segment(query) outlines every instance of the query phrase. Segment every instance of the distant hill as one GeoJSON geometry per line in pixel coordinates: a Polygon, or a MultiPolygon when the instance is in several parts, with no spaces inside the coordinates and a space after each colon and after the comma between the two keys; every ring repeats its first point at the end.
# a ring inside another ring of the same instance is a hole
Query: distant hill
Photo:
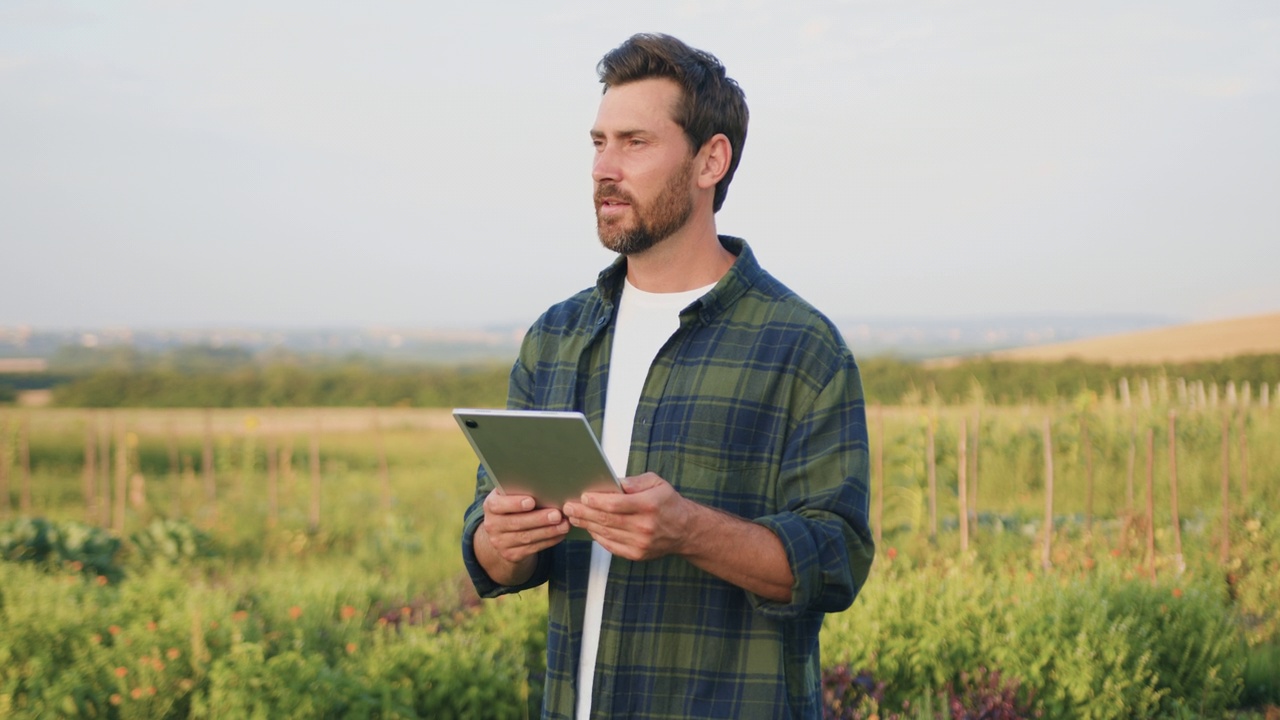
{"type": "Polygon", "coordinates": [[[1057,361],[1071,359],[1110,364],[1134,364],[1207,361],[1254,354],[1280,354],[1280,313],[1181,325],[1051,344],[1004,350],[983,355],[992,359],[1018,361],[1057,361]]]}

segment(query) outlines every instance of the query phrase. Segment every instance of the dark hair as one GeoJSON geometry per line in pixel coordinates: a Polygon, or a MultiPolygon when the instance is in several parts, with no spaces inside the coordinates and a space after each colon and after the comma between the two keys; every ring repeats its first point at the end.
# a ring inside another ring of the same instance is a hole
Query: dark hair
{"type": "Polygon", "coordinates": [[[693,48],[670,35],[641,33],[633,36],[603,57],[596,68],[606,92],[611,87],[650,78],[666,78],[674,81],[683,89],[674,120],[684,131],[695,154],[714,134],[723,133],[731,144],[731,155],[727,172],[716,186],[713,207],[718,212],[724,201],[728,187],[739,162],[746,135],[749,116],[744,93],[736,82],[727,76],[724,66],[712,54],[693,48]]]}

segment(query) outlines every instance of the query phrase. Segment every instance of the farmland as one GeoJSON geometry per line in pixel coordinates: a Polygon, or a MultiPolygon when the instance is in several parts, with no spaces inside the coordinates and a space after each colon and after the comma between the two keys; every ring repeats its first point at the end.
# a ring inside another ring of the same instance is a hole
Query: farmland
{"type": "MultiPolygon", "coordinates": [[[[457,537],[472,488],[474,457],[445,411],[426,409],[294,409],[146,410],[0,409],[0,513],[9,517],[0,544],[11,558],[43,549],[42,560],[0,564],[0,715],[19,717],[210,717],[253,714],[328,717],[522,717],[539,702],[546,600],[540,592],[480,604],[461,571],[457,537]]],[[[1003,702],[1010,717],[1248,716],[1280,701],[1280,528],[1271,509],[1280,506],[1280,411],[1237,394],[1197,405],[1193,393],[1135,391],[1127,404],[1117,395],[1083,394],[1054,404],[944,405],[923,400],[869,409],[874,475],[873,523],[881,537],[873,576],[851,611],[829,617],[822,641],[829,705],[835,717],[934,717],[1003,702]]]]}

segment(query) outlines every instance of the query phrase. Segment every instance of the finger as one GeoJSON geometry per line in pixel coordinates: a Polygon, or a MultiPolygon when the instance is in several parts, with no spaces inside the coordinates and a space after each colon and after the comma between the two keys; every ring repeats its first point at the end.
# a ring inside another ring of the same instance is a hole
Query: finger
{"type": "Polygon", "coordinates": [[[637,476],[631,476],[620,479],[621,484],[625,493],[630,494],[640,492],[654,488],[667,483],[660,476],[652,472],[648,472],[637,476]]]}
{"type": "Polygon", "coordinates": [[[495,489],[489,493],[484,502],[483,506],[486,512],[501,514],[508,514],[532,511],[536,506],[535,500],[527,495],[507,495],[495,489]]]}

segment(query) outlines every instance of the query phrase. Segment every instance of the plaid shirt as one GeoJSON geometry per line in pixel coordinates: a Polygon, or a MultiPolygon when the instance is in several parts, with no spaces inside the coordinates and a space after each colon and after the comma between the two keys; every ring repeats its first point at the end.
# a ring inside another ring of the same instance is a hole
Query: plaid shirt
{"type": "MultiPolygon", "coordinates": [[[[819,634],[824,614],[849,608],[869,573],[874,548],[868,525],[868,446],[860,374],[850,352],[832,323],[762,269],[743,240],[723,236],[720,241],[739,258],[714,289],[680,313],[680,328],[654,358],[637,410],[626,474],[654,471],[688,498],[764,525],[780,537],[794,577],[791,603],[769,601],[719,579],[674,556],[639,563],[614,556],[609,571],[592,703],[594,717],[692,718],[821,718],[819,634]]],[[[601,274],[596,285],[549,309],[528,332],[510,378],[509,407],[583,411],[598,434],[601,430],[614,319],[626,262],[621,258],[601,274]]],[[[464,515],[463,558],[479,594],[488,598],[549,583],[548,668],[543,718],[573,718],[591,542],[568,539],[541,554],[533,578],[517,587],[495,585],[476,561],[471,540],[484,515],[480,503],[494,485],[481,469],[474,502],[464,515]]]]}

